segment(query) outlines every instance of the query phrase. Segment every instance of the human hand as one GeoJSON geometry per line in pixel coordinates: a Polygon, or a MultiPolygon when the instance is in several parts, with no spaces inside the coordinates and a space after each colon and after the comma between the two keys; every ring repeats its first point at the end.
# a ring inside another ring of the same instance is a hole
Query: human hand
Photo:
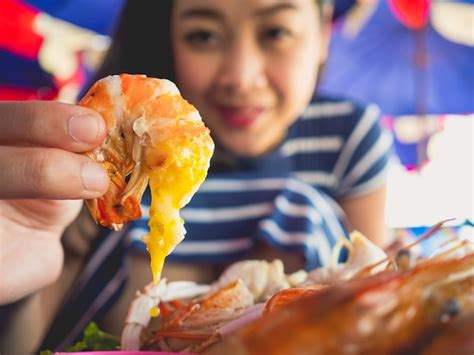
{"type": "Polygon", "coordinates": [[[32,292],[55,280],[61,271],[63,254],[60,242],[60,237],[64,230],[78,214],[83,200],[99,197],[106,191],[109,181],[107,174],[99,164],[94,163],[86,156],[78,153],[88,151],[100,144],[105,135],[105,124],[98,113],[82,107],[54,102],[0,102],[0,304],[11,302],[32,292]]]}

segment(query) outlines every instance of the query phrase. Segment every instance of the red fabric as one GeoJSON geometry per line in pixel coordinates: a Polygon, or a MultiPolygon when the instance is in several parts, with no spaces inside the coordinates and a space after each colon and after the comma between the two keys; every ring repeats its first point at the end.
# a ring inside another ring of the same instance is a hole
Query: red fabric
{"type": "MultiPolygon", "coordinates": [[[[25,70],[31,70],[30,76],[38,75],[40,78],[30,85],[25,86],[25,80],[17,84],[9,78],[8,82],[0,82],[0,100],[16,100],[20,101],[33,100],[52,100],[56,99],[59,93],[60,89],[67,85],[73,85],[80,87],[86,82],[86,75],[81,52],[76,53],[78,67],[77,71],[68,78],[61,79],[54,77],[54,73],[47,73],[52,80],[43,79],[39,70],[44,71],[41,67],[41,63],[37,62],[39,53],[44,41],[43,37],[35,31],[35,23],[37,16],[43,13],[23,0],[0,0],[0,51],[4,51],[13,57],[25,59],[32,62],[31,68],[25,69],[27,63],[21,67],[25,70]]],[[[8,63],[1,69],[15,72],[15,68],[7,68],[15,64],[8,63]]],[[[21,73],[17,73],[24,76],[29,74],[21,73]]]]}
{"type": "Polygon", "coordinates": [[[403,24],[409,28],[414,29],[420,29],[424,27],[428,23],[429,17],[430,6],[431,0],[389,0],[389,4],[392,11],[397,19],[403,24]]]}
{"type": "Polygon", "coordinates": [[[58,94],[58,90],[54,88],[42,88],[38,89],[9,87],[5,86],[0,86],[0,101],[17,101],[40,100],[52,100],[56,98],[58,94]]]}
{"type": "Polygon", "coordinates": [[[23,57],[30,59],[36,58],[43,42],[43,38],[35,32],[33,27],[34,21],[39,12],[38,10],[20,0],[0,0],[0,49],[5,49],[23,57]]]}

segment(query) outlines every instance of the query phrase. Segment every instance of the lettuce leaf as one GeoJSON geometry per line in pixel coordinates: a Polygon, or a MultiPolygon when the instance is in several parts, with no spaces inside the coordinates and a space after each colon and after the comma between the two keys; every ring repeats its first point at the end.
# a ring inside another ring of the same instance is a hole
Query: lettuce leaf
{"type": "MultiPolygon", "coordinates": [[[[99,329],[99,328],[95,322],[90,322],[84,330],[83,339],[79,341],[75,344],[69,347],[64,351],[68,352],[89,351],[102,350],[120,350],[120,337],[105,332],[99,329]]],[[[48,350],[44,350],[46,351],[41,351],[40,355],[52,355],[53,353],[48,350]]]]}

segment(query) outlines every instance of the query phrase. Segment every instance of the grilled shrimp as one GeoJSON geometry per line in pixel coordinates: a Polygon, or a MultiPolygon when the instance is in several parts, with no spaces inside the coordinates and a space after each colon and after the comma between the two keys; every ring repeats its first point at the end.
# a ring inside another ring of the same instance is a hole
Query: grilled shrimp
{"type": "Polygon", "coordinates": [[[214,147],[208,128],[204,125],[197,110],[180,96],[178,89],[172,82],[139,75],[122,74],[104,78],[96,82],[78,104],[98,111],[103,116],[107,127],[107,135],[101,146],[86,154],[94,160],[101,163],[107,171],[111,181],[109,188],[103,197],[87,201],[91,214],[97,223],[118,230],[128,221],[141,217],[140,201],[149,180],[152,197],[149,222],[150,232],[144,239],[151,256],[151,264],[154,281],[158,282],[164,259],[184,237],[185,231],[178,211],[188,202],[205,178],[214,147]]]}
{"type": "Polygon", "coordinates": [[[373,354],[404,353],[411,351],[420,351],[429,339],[427,338],[447,323],[474,314],[474,296],[471,291],[474,284],[474,253],[459,259],[426,261],[405,272],[383,272],[368,278],[349,281],[343,285],[331,287],[317,292],[312,292],[287,306],[268,315],[246,327],[209,350],[209,354],[373,354]]]}
{"type": "Polygon", "coordinates": [[[151,283],[145,287],[142,292],[137,291],[135,298],[131,304],[125,322],[125,326],[122,333],[121,342],[121,350],[130,350],[137,351],[140,347],[140,341],[143,329],[148,325],[152,317],[159,315],[159,307],[161,302],[172,301],[177,301],[183,299],[188,299],[205,293],[210,290],[210,286],[196,284],[193,282],[180,281],[168,283],[164,277],[157,285],[151,283]]]}
{"type": "Polygon", "coordinates": [[[421,355],[436,355],[449,354],[455,350],[456,355],[472,355],[474,352],[474,314],[464,317],[442,327],[433,337],[433,341],[422,351],[421,355]]]}
{"type": "Polygon", "coordinates": [[[307,275],[305,271],[302,270],[289,275],[285,275],[283,262],[279,259],[276,259],[271,262],[264,260],[246,260],[235,262],[225,269],[217,281],[211,286],[217,290],[238,279],[242,280],[247,287],[251,292],[254,298],[255,302],[261,302],[266,300],[271,297],[274,293],[287,288],[305,280],[307,275]]]}
{"type": "Polygon", "coordinates": [[[387,255],[384,251],[359,232],[355,231],[350,234],[350,240],[342,238],[337,242],[332,251],[333,257],[330,265],[316,269],[310,272],[306,281],[307,285],[318,284],[330,285],[343,282],[352,278],[361,270],[368,266],[377,265],[370,268],[370,273],[373,274],[385,270],[388,264],[387,255]],[[337,261],[341,248],[346,248],[349,253],[347,261],[341,264],[337,261]]]}
{"type": "Polygon", "coordinates": [[[224,287],[223,288],[194,300],[189,303],[175,303],[176,309],[171,311],[165,304],[160,304],[161,314],[161,320],[160,329],[154,332],[154,336],[148,343],[146,347],[156,348],[157,346],[161,350],[182,350],[193,349],[192,352],[196,352],[196,348],[207,347],[208,343],[212,343],[221,339],[216,331],[220,325],[238,317],[244,313],[250,306],[254,305],[254,299],[252,294],[245,284],[241,279],[237,279],[224,287]]]}

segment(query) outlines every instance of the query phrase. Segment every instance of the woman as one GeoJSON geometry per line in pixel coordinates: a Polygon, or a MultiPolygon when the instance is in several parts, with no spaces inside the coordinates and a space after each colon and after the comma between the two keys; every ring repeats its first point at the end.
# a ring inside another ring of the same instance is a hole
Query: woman
{"type": "MultiPolygon", "coordinates": [[[[289,271],[304,267],[311,269],[326,263],[330,257],[330,249],[337,239],[345,237],[350,230],[357,229],[381,245],[386,245],[383,220],[384,206],[384,177],[390,142],[380,129],[377,109],[341,100],[316,97],[314,93],[321,66],[326,58],[330,24],[330,9],[326,4],[312,0],[226,0],[177,0],[145,3],[129,1],[116,40],[99,75],[124,72],[169,78],[176,82],[184,97],[198,108],[217,145],[208,178],[182,214],[186,222],[187,237],[168,258],[164,277],[208,282],[216,277],[223,265],[240,258],[283,258],[289,271]]],[[[63,347],[74,340],[89,320],[98,319],[106,330],[119,332],[128,306],[135,291],[150,281],[147,256],[137,238],[148,228],[146,219],[132,223],[123,233],[92,240],[75,267],[64,268],[61,277],[68,273],[69,297],[49,331],[43,347],[63,347]],[[125,274],[120,267],[126,259],[130,276],[124,287],[125,274]]],[[[59,235],[76,211],[52,223],[53,218],[43,221],[44,214],[51,215],[58,206],[56,200],[54,206],[46,205],[33,221],[38,224],[24,227],[14,223],[18,215],[31,213],[33,206],[25,203],[6,220],[17,230],[24,228],[30,235],[49,223],[48,237],[58,250],[59,235]]],[[[88,198],[94,195],[83,190],[85,180],[75,179],[75,191],[40,182],[36,191],[24,192],[19,181],[12,175],[5,183],[16,186],[10,195],[4,191],[2,197],[88,198]]],[[[75,135],[63,136],[47,135],[39,141],[26,137],[25,141],[57,148],[80,166],[79,157],[67,151],[82,151],[101,140],[104,131],[99,119],[95,135],[85,145],[73,140],[75,135]]],[[[69,111],[79,108],[39,103],[28,111],[28,105],[12,105],[19,113],[30,112],[28,123],[48,109],[62,117],[47,122],[48,128],[63,128],[69,111]]],[[[95,194],[100,194],[106,183],[99,170],[95,170],[95,194]]],[[[75,238],[66,236],[63,242],[78,249],[75,238]]],[[[36,284],[16,294],[26,294],[40,287],[36,284]]],[[[54,293],[59,300],[63,300],[64,289],[54,293]]],[[[56,162],[64,161],[65,156],[52,156],[56,162]]],[[[10,210],[15,203],[2,201],[10,210]]],[[[143,204],[150,204],[146,195],[143,204]]],[[[57,307],[48,314],[58,312],[57,307]]]]}

